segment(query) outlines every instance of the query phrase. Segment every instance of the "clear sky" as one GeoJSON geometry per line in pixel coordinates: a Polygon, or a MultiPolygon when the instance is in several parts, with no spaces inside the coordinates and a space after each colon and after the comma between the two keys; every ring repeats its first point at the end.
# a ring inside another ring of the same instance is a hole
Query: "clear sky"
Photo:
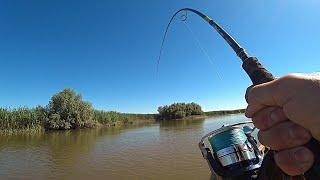
{"type": "Polygon", "coordinates": [[[245,108],[244,92],[250,81],[242,70],[240,61],[225,42],[206,24],[196,16],[190,14],[187,23],[212,59],[212,64],[197,45],[193,36],[179,19],[174,22],[169,34],[157,76],[156,71],[156,63],[164,30],[172,14],[177,10],[184,7],[190,7],[200,10],[210,16],[223,27],[251,54],[258,57],[265,66],[278,77],[291,72],[311,72],[320,70],[320,0],[245,0],[241,1],[231,0],[218,1],[208,0],[196,1],[192,0],[178,1],[167,0],[153,1],[110,0],[106,1],[92,0],[47,0],[0,0],[0,106],[7,107],[46,105],[53,94],[67,87],[72,88],[83,95],[84,99],[91,102],[98,109],[145,113],[155,112],[158,106],[175,102],[197,102],[206,110],[245,108]]]}

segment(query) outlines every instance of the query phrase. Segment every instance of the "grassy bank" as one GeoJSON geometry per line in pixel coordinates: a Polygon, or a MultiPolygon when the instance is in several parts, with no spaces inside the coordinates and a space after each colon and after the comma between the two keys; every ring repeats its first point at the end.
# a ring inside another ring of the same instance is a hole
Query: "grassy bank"
{"type": "Polygon", "coordinates": [[[94,121],[98,122],[99,124],[97,125],[101,126],[105,126],[107,127],[114,126],[118,126],[130,124],[138,124],[142,123],[155,122],[155,115],[153,114],[138,114],[122,113],[111,111],[107,111],[95,110],[94,121]]]}
{"type": "Polygon", "coordinates": [[[236,110],[228,110],[212,111],[205,112],[203,113],[207,116],[215,116],[222,115],[235,114],[244,113],[245,111],[245,109],[240,109],[236,110]]]}
{"type": "MultiPolygon", "coordinates": [[[[0,134],[31,134],[44,132],[52,129],[46,125],[50,120],[47,114],[47,110],[41,106],[36,108],[22,108],[10,109],[0,108],[0,134]]],[[[108,111],[94,110],[92,122],[94,122],[91,127],[104,127],[119,126],[131,124],[137,124],[155,122],[155,114],[135,114],[121,113],[112,111],[108,111]]]]}
{"type": "MultiPolygon", "coordinates": [[[[26,108],[8,109],[0,108],[0,134],[31,134],[42,133],[51,129],[47,129],[45,125],[47,120],[48,120],[42,107],[38,107],[36,108],[26,108]]],[[[141,114],[125,113],[121,113],[112,111],[108,111],[94,110],[94,116],[93,121],[96,122],[94,127],[105,127],[118,126],[138,124],[151,123],[155,122],[157,118],[158,114],[141,114]]],[[[237,110],[213,111],[205,112],[201,115],[197,115],[181,118],[175,120],[182,120],[201,119],[212,116],[226,115],[231,114],[243,113],[244,109],[237,110]]]]}
{"type": "Polygon", "coordinates": [[[131,124],[138,124],[154,122],[158,120],[196,119],[202,119],[209,116],[223,115],[228,114],[241,113],[245,110],[219,111],[203,112],[200,105],[193,103],[175,103],[170,105],[160,106],[158,109],[159,114],[142,114],[122,113],[111,111],[96,110],[89,102],[82,100],[81,95],[70,89],[64,89],[64,90],[53,95],[47,106],[39,106],[35,108],[15,108],[17,109],[0,108],[0,134],[12,134],[27,133],[29,134],[43,132],[51,130],[66,130],[86,128],[101,127],[119,126],[131,124]]]}
{"type": "Polygon", "coordinates": [[[17,109],[0,108],[0,134],[12,134],[27,133],[29,134],[42,132],[52,130],[66,130],[99,127],[104,126],[108,127],[113,126],[117,126],[129,124],[136,124],[142,122],[154,122],[154,115],[144,115],[128,114],[111,111],[96,110],[89,102],[83,100],[81,95],[70,89],[64,89],[64,90],[53,95],[47,106],[39,106],[35,108],[15,108],[17,109]]]}
{"type": "Polygon", "coordinates": [[[31,109],[27,108],[9,109],[0,108],[0,134],[10,134],[23,133],[27,133],[29,134],[43,132],[44,130],[43,122],[44,118],[42,115],[41,109],[39,108],[35,108],[31,109]]]}

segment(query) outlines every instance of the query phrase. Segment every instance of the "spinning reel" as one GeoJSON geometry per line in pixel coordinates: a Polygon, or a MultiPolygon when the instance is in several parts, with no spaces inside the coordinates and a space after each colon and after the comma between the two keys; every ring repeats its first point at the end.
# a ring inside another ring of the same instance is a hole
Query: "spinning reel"
{"type": "Polygon", "coordinates": [[[207,160],[214,179],[228,179],[226,180],[241,179],[245,180],[256,179],[258,176],[258,172],[263,160],[263,152],[258,147],[258,143],[251,133],[256,129],[249,126],[253,122],[244,122],[222,127],[204,136],[199,143],[199,147],[202,153],[203,157],[207,160]]]}

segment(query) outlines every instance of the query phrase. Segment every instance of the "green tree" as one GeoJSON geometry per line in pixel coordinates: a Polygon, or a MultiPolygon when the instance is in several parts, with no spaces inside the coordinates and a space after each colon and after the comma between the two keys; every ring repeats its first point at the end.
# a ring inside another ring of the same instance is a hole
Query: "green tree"
{"type": "Polygon", "coordinates": [[[199,105],[195,103],[176,103],[169,105],[161,106],[158,108],[159,116],[158,114],[158,119],[163,120],[180,119],[186,117],[195,115],[199,115],[203,114],[203,112],[200,105],[199,105]]]}
{"type": "Polygon", "coordinates": [[[81,96],[71,89],[64,89],[64,90],[54,95],[53,96],[47,107],[48,115],[45,125],[46,129],[59,129],[63,130],[80,128],[88,127],[92,127],[96,125],[96,121],[94,119],[94,112],[91,104],[85,101],[83,101],[81,96]]]}

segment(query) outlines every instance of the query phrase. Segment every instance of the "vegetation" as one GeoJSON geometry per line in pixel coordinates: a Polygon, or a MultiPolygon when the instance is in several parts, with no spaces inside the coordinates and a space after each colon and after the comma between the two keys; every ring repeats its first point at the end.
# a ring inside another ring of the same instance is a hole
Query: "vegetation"
{"type": "Polygon", "coordinates": [[[181,119],[187,117],[198,115],[202,115],[203,113],[201,106],[195,103],[174,103],[174,104],[162,106],[161,105],[158,109],[159,114],[158,117],[159,120],[164,120],[181,119]]]}
{"type": "Polygon", "coordinates": [[[100,123],[101,124],[108,126],[112,126],[121,124],[125,124],[129,123],[129,118],[123,114],[116,112],[112,111],[108,112],[99,110],[95,110],[94,113],[94,119],[100,123]]]}
{"type": "Polygon", "coordinates": [[[88,128],[98,126],[111,126],[137,123],[154,122],[155,119],[162,120],[182,119],[182,118],[198,116],[209,116],[239,113],[243,113],[245,110],[220,111],[203,112],[200,105],[193,103],[176,103],[159,107],[158,110],[159,114],[136,114],[120,113],[112,111],[108,112],[107,111],[95,110],[90,103],[83,100],[81,96],[71,89],[64,89],[64,90],[53,95],[47,106],[43,107],[39,106],[35,108],[24,108],[10,109],[0,108],[0,134],[33,133],[42,132],[48,130],[65,130],[83,128],[88,128]]]}
{"type": "Polygon", "coordinates": [[[6,109],[0,108],[0,132],[8,134],[20,132],[26,132],[31,133],[40,132],[44,130],[43,125],[43,120],[46,118],[45,115],[44,109],[40,107],[36,107],[38,108],[31,109],[27,108],[11,109],[6,109]]]}
{"type": "Polygon", "coordinates": [[[97,124],[97,120],[94,119],[94,111],[91,104],[87,102],[83,101],[81,95],[77,94],[71,89],[66,89],[56,94],[52,97],[50,102],[46,109],[47,109],[47,116],[45,124],[45,129],[54,129],[63,130],[81,128],[89,127],[93,127],[97,124]]]}
{"type": "Polygon", "coordinates": [[[213,116],[222,115],[233,114],[244,113],[245,111],[245,109],[240,109],[238,110],[227,110],[217,111],[213,111],[205,112],[204,114],[207,116],[213,116]]]}
{"type": "Polygon", "coordinates": [[[154,115],[147,115],[127,114],[115,112],[110,112],[98,110],[94,110],[92,106],[89,102],[83,101],[81,95],[70,89],[64,89],[64,90],[52,96],[52,97],[48,105],[44,107],[39,106],[35,108],[26,108],[8,109],[0,108],[0,134],[25,133],[41,132],[47,130],[64,130],[93,127],[98,126],[112,126],[133,123],[133,120],[138,120],[142,119],[144,121],[149,120],[154,120],[154,115]]]}

